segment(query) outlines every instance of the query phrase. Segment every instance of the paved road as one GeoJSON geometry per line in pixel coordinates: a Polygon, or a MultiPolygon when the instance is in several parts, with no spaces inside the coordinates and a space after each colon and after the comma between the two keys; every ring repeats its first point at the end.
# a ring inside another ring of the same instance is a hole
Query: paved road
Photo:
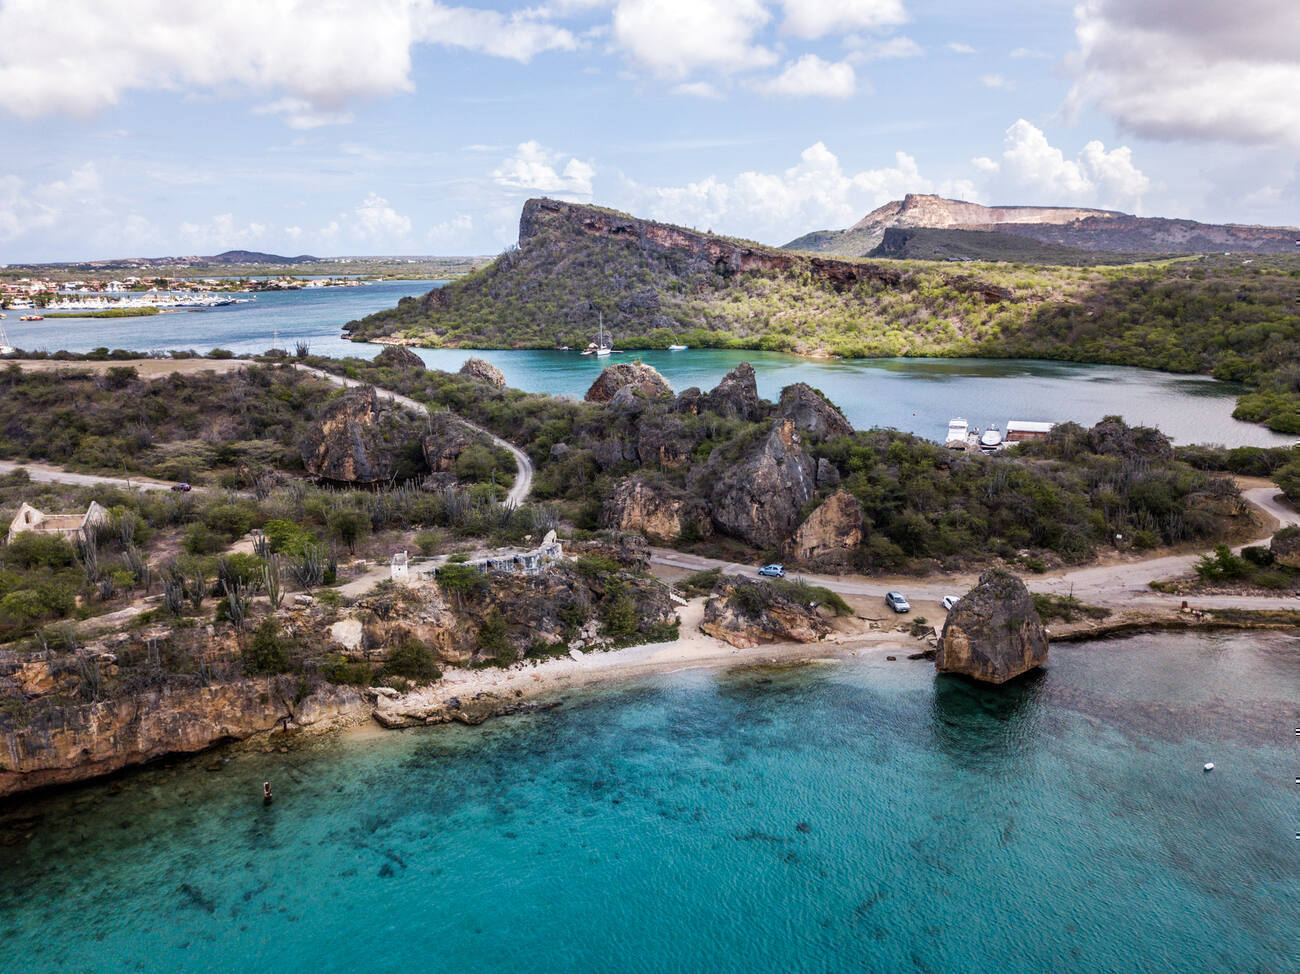
{"type": "MultiPolygon", "coordinates": [[[[1089,567],[1025,579],[1031,591],[1074,596],[1086,604],[1177,608],[1182,597],[1162,596],[1148,588],[1151,581],[1190,572],[1199,554],[1157,557],[1133,562],[1089,567]]],[[[901,590],[913,600],[938,601],[948,594],[961,595],[977,581],[972,575],[937,578],[889,578],[873,579],[860,576],[827,576],[799,573],[799,577],[845,595],[881,597],[894,588],[901,590]]],[[[756,566],[723,561],[660,548],[651,548],[652,564],[692,571],[720,568],[726,573],[753,575],[756,566]]],[[[1197,607],[1210,608],[1272,609],[1277,608],[1300,609],[1300,599],[1295,596],[1264,597],[1244,596],[1211,596],[1194,598],[1197,607]]],[[[1279,498],[1276,486],[1246,488],[1242,496],[1279,522],[1281,526],[1300,524],[1300,514],[1279,498]]],[[[1252,543],[1267,543],[1266,537],[1252,543]]]]}
{"type": "MultiPolygon", "coordinates": [[[[495,444],[509,451],[515,459],[517,470],[515,481],[505,499],[505,504],[510,507],[517,507],[525,501],[531,491],[534,473],[534,467],[529,457],[517,447],[487,430],[458,416],[458,421],[491,439],[495,444]]],[[[425,405],[411,398],[392,391],[376,387],[376,395],[418,412],[427,415],[428,409],[425,405]]],[[[334,374],[300,364],[295,364],[295,368],[345,388],[364,384],[334,374]]]]}

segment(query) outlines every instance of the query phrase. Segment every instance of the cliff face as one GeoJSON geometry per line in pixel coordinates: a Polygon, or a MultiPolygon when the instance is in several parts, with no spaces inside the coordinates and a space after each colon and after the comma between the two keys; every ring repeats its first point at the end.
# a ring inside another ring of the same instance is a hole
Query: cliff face
{"type": "Polygon", "coordinates": [[[531,199],[524,204],[520,223],[519,248],[524,250],[548,229],[578,230],[588,236],[627,240],[641,250],[672,258],[681,273],[711,272],[725,277],[750,271],[785,271],[806,267],[814,277],[822,277],[840,289],[868,279],[896,285],[902,276],[892,269],[825,258],[804,258],[778,249],[637,218],[600,208],[548,199],[531,199]]]}

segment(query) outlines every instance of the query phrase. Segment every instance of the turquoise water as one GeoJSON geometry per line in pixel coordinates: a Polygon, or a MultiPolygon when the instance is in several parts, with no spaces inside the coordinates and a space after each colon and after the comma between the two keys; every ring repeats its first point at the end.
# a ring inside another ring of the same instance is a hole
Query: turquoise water
{"type": "MultiPolygon", "coordinates": [[[[1143,369],[1024,360],[937,359],[811,360],[777,353],[694,349],[683,352],[636,352],[601,360],[574,352],[419,350],[430,367],[455,371],[471,354],[487,359],[501,368],[511,386],[528,391],[582,397],[607,363],[640,359],[660,370],[678,392],[693,385],[708,390],[742,360],[754,364],[760,395],[775,400],[784,386],[802,381],[822,390],[858,428],[891,427],[934,439],[944,438],[949,418],[961,416],[980,428],[1018,420],[1094,423],[1107,414],[1121,414],[1131,423],[1157,426],[1178,442],[1220,443],[1228,445],[1288,445],[1295,440],[1231,418],[1239,387],[1202,377],[1178,376],[1143,369]]],[[[316,354],[373,357],[381,347],[340,339],[340,329],[348,321],[396,304],[402,296],[422,294],[439,282],[398,281],[350,288],[260,294],[253,303],[193,312],[124,319],[65,319],[31,323],[7,321],[10,343],[25,349],[85,351],[101,346],[146,350],[227,348],[240,353],[261,352],[271,346],[275,328],[282,348],[305,340],[316,354]]]]}
{"type": "Polygon", "coordinates": [[[1300,855],[1294,726],[1300,693],[1300,641],[1287,636],[1156,636],[1054,649],[1047,672],[997,692],[934,676],[928,663],[855,661],[772,671],[688,672],[568,697],[561,709],[470,727],[433,728],[334,742],[309,752],[236,755],[221,772],[204,772],[210,756],[28,803],[9,811],[7,834],[32,836],[0,847],[0,969],[17,972],[352,970],[557,971],[1294,971],[1300,932],[1300,855]],[[258,800],[263,778],[274,781],[278,801],[267,809],[258,800]]]}

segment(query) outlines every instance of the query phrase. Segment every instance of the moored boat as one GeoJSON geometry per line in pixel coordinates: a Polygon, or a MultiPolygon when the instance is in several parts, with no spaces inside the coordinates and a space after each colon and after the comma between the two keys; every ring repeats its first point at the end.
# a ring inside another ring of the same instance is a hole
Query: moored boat
{"type": "Polygon", "coordinates": [[[945,444],[950,449],[964,450],[967,446],[969,427],[968,422],[962,418],[954,418],[949,421],[945,444]]]}
{"type": "Polygon", "coordinates": [[[1001,431],[995,426],[989,426],[981,435],[979,441],[980,449],[987,452],[991,452],[1000,448],[1003,442],[1003,437],[1001,431]]]}

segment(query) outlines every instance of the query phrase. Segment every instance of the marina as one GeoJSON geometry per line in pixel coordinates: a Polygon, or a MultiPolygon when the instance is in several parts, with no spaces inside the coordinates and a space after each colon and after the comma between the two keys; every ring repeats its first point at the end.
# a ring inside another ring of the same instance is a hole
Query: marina
{"type": "Polygon", "coordinates": [[[1007,422],[1004,433],[997,425],[991,425],[983,430],[973,427],[963,418],[957,417],[949,421],[944,442],[949,449],[960,451],[979,451],[991,454],[1016,443],[1047,438],[1056,424],[1051,422],[1011,420],[1007,422]]]}

